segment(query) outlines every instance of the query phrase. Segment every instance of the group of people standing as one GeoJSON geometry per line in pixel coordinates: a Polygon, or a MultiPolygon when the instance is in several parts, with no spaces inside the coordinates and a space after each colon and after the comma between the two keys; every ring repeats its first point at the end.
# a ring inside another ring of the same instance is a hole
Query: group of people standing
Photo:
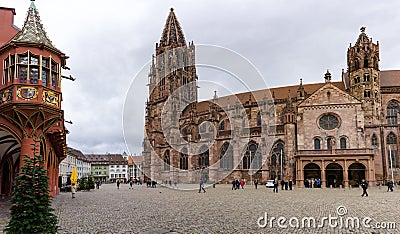
{"type": "MultiPolygon", "coordinates": [[[[293,188],[293,181],[291,177],[288,181],[285,181],[285,179],[283,179],[280,181],[281,189],[284,190],[292,190],[293,188]]],[[[275,178],[274,181],[274,187],[273,191],[274,193],[278,193],[279,182],[278,178],[275,178]]]]}
{"type": "MultiPolygon", "coordinates": [[[[243,191],[244,189],[244,185],[246,184],[244,179],[241,179],[240,181],[237,179],[236,179],[232,181],[232,190],[239,190],[241,188],[243,191]]],[[[257,183],[258,185],[258,182],[257,183]]]]}

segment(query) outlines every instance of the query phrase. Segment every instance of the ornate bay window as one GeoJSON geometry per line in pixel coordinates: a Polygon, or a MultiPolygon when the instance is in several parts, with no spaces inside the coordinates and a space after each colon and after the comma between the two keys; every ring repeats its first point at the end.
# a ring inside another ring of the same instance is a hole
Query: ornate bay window
{"type": "Polygon", "coordinates": [[[4,66],[2,81],[3,86],[8,83],[14,83],[15,79],[17,79],[16,83],[25,84],[39,84],[41,80],[43,86],[47,86],[51,85],[51,89],[55,89],[60,86],[59,83],[61,75],[60,74],[60,65],[56,62],[50,57],[45,57],[41,55],[36,55],[28,51],[28,52],[21,54],[10,54],[3,62],[3,68],[4,66]]]}

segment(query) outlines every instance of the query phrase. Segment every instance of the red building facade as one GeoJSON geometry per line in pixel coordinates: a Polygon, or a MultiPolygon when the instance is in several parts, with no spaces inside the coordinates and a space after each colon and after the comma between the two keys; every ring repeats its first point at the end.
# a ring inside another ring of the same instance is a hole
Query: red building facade
{"type": "Polygon", "coordinates": [[[44,158],[49,178],[49,189],[52,195],[58,194],[58,166],[60,161],[66,157],[66,130],[64,126],[64,114],[61,108],[62,95],[61,90],[61,69],[67,69],[66,64],[67,56],[55,47],[47,35],[40,20],[39,12],[32,0],[22,30],[13,25],[13,18],[15,14],[15,9],[0,7],[0,75],[1,79],[0,86],[0,195],[7,196],[11,195],[13,181],[17,173],[23,165],[23,155],[33,157],[35,153],[32,149],[35,144],[37,150],[36,154],[41,154],[44,158]]]}

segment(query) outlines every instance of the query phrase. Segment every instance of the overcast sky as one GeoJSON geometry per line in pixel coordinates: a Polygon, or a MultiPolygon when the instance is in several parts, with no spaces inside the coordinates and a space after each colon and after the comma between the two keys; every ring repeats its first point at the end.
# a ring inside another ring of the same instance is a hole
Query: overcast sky
{"type": "MultiPolygon", "coordinates": [[[[365,24],[367,35],[380,42],[380,70],[400,69],[400,18],[399,13],[400,1],[351,1],[291,1],[287,0],[275,1],[210,0],[196,1],[145,1],[123,0],[106,1],[58,0],[36,0],[36,4],[46,31],[56,47],[69,56],[66,64],[72,69],[63,73],[77,77],[76,81],[63,80],[63,108],[65,112],[65,119],[73,121],[72,125],[66,124],[69,131],[67,142],[69,146],[79,149],[85,153],[120,153],[128,151],[124,141],[122,126],[122,116],[125,96],[134,77],[150,59],[155,49],[155,43],[160,40],[163,28],[171,7],[173,7],[184,32],[187,41],[192,41],[196,44],[206,44],[222,46],[235,51],[251,61],[260,71],[269,87],[273,87],[297,84],[302,77],[304,83],[322,82],[325,71],[329,68],[335,81],[341,80],[341,70],[346,68],[346,52],[350,42],[354,44],[360,32],[359,28],[365,24]]],[[[137,92],[135,123],[137,130],[136,140],[130,143],[131,154],[140,154],[143,135],[145,92],[137,92]]],[[[26,0],[1,0],[1,7],[16,8],[15,25],[21,28],[30,2],[26,0]]],[[[199,69],[199,80],[213,80],[223,75],[199,69]]],[[[204,97],[212,96],[212,90],[200,91],[204,97]]],[[[148,87],[141,87],[143,91],[148,87]]]]}

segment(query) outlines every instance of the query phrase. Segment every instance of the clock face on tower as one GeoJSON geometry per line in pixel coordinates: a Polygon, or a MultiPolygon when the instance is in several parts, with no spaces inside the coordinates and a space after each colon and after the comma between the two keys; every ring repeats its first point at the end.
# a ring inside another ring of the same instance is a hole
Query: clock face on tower
{"type": "Polygon", "coordinates": [[[339,127],[339,120],[335,115],[331,114],[324,114],[319,120],[319,125],[322,129],[327,130],[332,130],[339,127]]]}

